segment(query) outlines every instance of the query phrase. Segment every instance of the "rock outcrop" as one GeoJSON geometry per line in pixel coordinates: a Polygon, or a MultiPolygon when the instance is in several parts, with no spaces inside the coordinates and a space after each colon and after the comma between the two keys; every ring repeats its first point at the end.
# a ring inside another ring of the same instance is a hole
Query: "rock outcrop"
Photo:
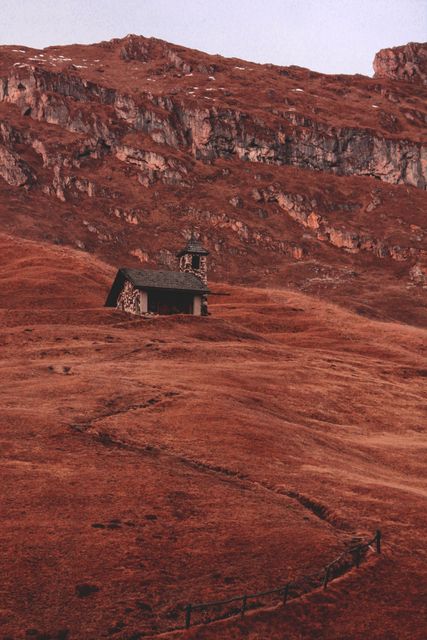
{"type": "MultiPolygon", "coordinates": [[[[326,241],[339,248],[351,253],[357,253],[362,250],[372,253],[379,258],[384,258],[388,257],[394,260],[402,262],[412,258],[417,258],[422,252],[421,248],[388,244],[384,240],[367,233],[358,233],[345,227],[345,222],[338,225],[331,224],[324,214],[319,214],[317,210],[318,204],[316,200],[309,200],[300,194],[289,194],[271,186],[261,193],[258,189],[255,194],[256,200],[262,199],[263,202],[276,202],[286,214],[306,229],[312,231],[317,240],[326,241]]],[[[372,211],[372,201],[366,208],[368,212],[372,211]]],[[[373,199],[374,204],[380,200],[373,199]]]]}
{"type": "Polygon", "coordinates": [[[393,80],[399,80],[412,82],[427,85],[427,43],[409,43],[408,45],[392,48],[386,48],[379,51],[375,56],[373,63],[375,74],[375,78],[389,78],[393,80]]]}
{"type": "Polygon", "coordinates": [[[9,185],[17,187],[28,186],[34,181],[35,177],[30,168],[19,156],[16,152],[0,144],[0,175],[9,185]]]}

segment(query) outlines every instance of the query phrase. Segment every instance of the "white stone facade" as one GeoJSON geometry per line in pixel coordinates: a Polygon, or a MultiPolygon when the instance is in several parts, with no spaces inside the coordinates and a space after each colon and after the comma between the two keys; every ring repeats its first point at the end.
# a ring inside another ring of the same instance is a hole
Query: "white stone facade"
{"type": "Polygon", "coordinates": [[[127,280],[126,280],[120,293],[117,299],[117,308],[130,313],[141,315],[148,312],[148,297],[147,292],[138,290],[127,280]]]}
{"type": "Polygon", "coordinates": [[[196,276],[202,281],[205,286],[207,286],[207,256],[203,255],[198,255],[186,253],[180,257],[179,267],[180,271],[185,272],[191,273],[196,276]],[[198,268],[193,267],[193,258],[198,258],[199,264],[198,268]]]}

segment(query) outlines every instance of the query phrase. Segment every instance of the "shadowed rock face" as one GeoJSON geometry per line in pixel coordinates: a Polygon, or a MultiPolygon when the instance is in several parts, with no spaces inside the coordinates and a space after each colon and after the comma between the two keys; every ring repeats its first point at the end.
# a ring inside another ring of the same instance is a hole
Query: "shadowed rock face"
{"type": "Polygon", "coordinates": [[[427,43],[408,43],[407,45],[399,47],[382,49],[375,56],[373,64],[376,78],[390,78],[394,80],[400,80],[418,83],[425,85],[427,84],[427,43]]]}
{"type": "MultiPolygon", "coordinates": [[[[427,157],[425,141],[427,91],[421,82],[399,82],[386,78],[322,75],[303,68],[265,65],[208,55],[158,40],[133,36],[87,46],[77,45],[39,50],[10,46],[0,47],[0,191],[4,195],[0,209],[0,220],[3,230],[95,252],[115,265],[175,268],[174,252],[195,229],[211,252],[210,275],[214,278],[280,285],[290,278],[294,286],[319,292],[344,285],[350,272],[370,270],[373,259],[382,273],[395,278],[398,266],[401,285],[422,289],[427,247],[425,223],[427,157]],[[292,269],[297,261],[305,268],[292,269]]],[[[395,50],[395,72],[422,57],[422,51],[413,44],[395,50]],[[399,49],[411,51],[403,59],[399,49]]]]}

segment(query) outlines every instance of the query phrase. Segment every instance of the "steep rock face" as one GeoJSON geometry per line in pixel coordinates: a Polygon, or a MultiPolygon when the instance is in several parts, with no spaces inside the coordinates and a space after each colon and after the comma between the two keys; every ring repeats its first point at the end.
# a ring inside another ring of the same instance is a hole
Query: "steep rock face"
{"type": "Polygon", "coordinates": [[[373,63],[376,78],[389,78],[395,80],[400,80],[424,84],[427,85],[427,43],[409,43],[408,45],[392,48],[381,49],[375,56],[373,63]]]}
{"type": "MultiPolygon", "coordinates": [[[[237,109],[199,106],[175,97],[154,95],[150,92],[141,92],[136,96],[128,95],[77,76],[71,71],[54,72],[43,68],[23,67],[12,71],[8,78],[3,79],[3,100],[17,106],[25,115],[90,137],[95,144],[103,144],[105,150],[120,148],[116,157],[123,159],[121,139],[128,131],[147,133],[154,142],[174,148],[187,147],[194,157],[210,162],[218,158],[237,157],[248,162],[289,165],[320,171],[329,171],[338,175],[367,175],[395,184],[405,183],[425,190],[427,183],[427,147],[419,142],[401,138],[380,136],[367,128],[334,126],[293,110],[279,112],[271,124],[263,114],[255,116],[237,109]],[[98,107],[94,114],[93,104],[98,107]]],[[[171,166],[167,178],[173,181],[181,178],[171,166]]],[[[136,45],[131,40],[126,46],[133,52],[136,45]]]]}

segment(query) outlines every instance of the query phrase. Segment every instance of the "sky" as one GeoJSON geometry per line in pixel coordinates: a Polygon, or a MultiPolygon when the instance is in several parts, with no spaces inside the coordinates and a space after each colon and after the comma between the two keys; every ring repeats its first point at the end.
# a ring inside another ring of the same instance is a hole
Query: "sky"
{"type": "Polygon", "coordinates": [[[40,48],[56,44],[91,43],[133,33],[155,37],[210,53],[265,63],[284,65],[294,64],[325,73],[360,73],[372,76],[372,61],[375,53],[381,48],[400,45],[412,41],[424,43],[427,39],[427,0],[0,0],[0,44],[17,44],[40,48]]]}

